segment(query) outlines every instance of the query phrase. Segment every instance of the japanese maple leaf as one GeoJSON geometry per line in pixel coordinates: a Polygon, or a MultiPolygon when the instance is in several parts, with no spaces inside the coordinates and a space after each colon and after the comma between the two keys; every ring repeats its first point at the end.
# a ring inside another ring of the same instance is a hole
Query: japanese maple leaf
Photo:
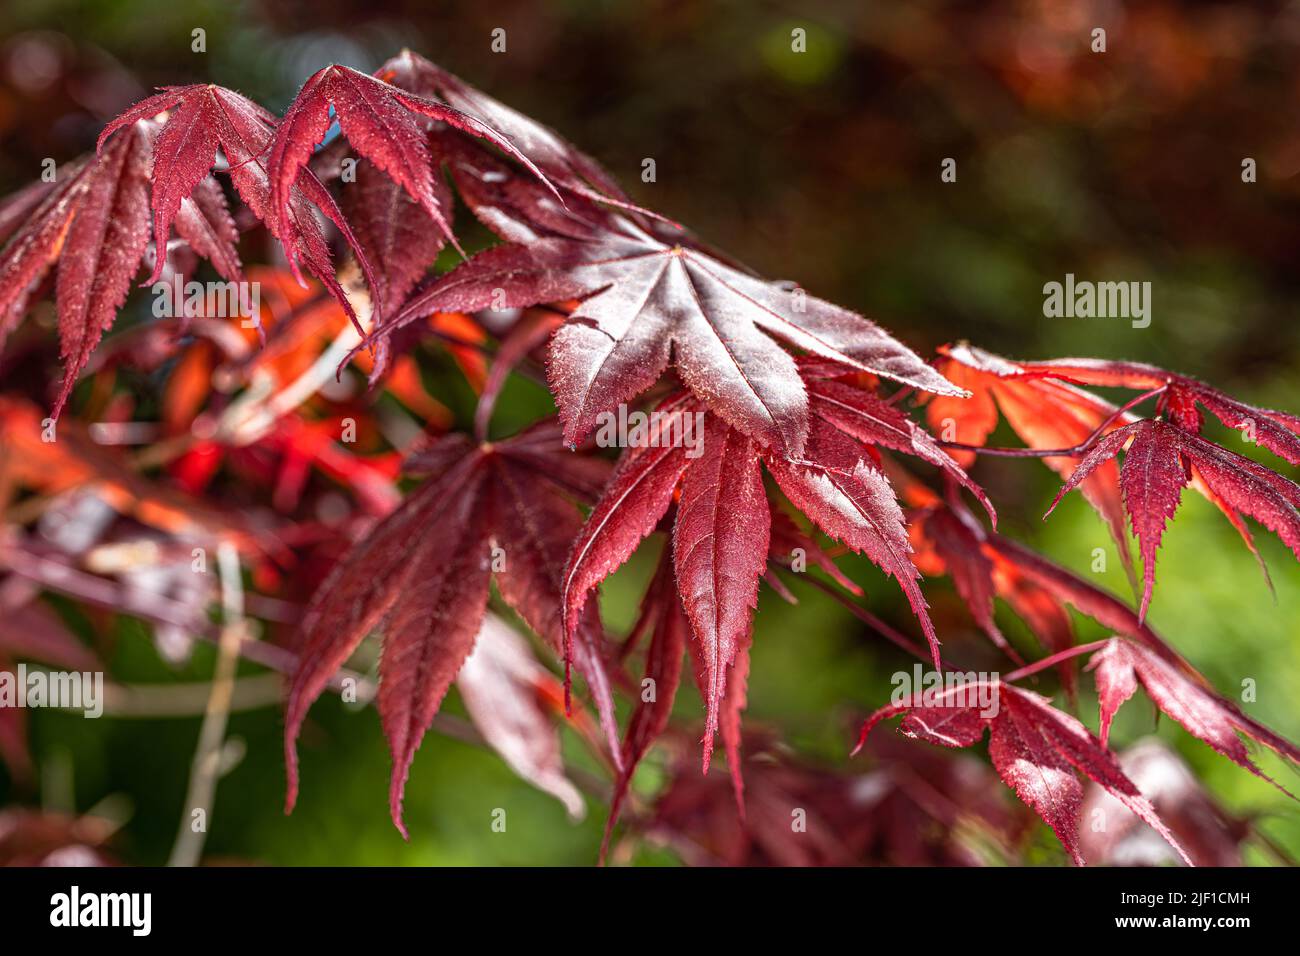
{"type": "Polygon", "coordinates": [[[806,457],[794,463],[766,449],[716,415],[703,415],[699,405],[684,395],[671,398],[650,416],[650,431],[624,455],[574,545],[565,576],[565,610],[570,628],[575,625],[592,589],[622,564],[657,525],[676,498],[672,553],[677,589],[694,638],[690,644],[706,709],[703,764],[706,772],[728,689],[728,669],[737,663],[748,645],[759,580],[768,568],[772,521],[760,461],[792,502],[833,538],[864,554],[899,582],[938,658],[938,642],[921,594],[901,510],[877,460],[875,446],[905,451],[939,463],[982,496],[952,459],[905,425],[901,414],[873,396],[840,383],[809,380],[812,421],[806,457]],[[704,421],[698,444],[688,448],[687,439],[702,414],[704,421]]]}
{"type": "MultiPolygon", "coordinates": [[[[1105,400],[1064,382],[1026,373],[1020,365],[965,344],[939,349],[943,357],[935,366],[950,380],[971,392],[970,400],[939,396],[927,399],[926,410],[928,426],[946,441],[982,447],[999,422],[999,413],[1025,444],[1034,449],[1068,449],[1082,444],[1098,429],[1112,430],[1135,418],[1105,400]]],[[[1117,464],[1104,464],[1080,486],[1085,498],[1107,524],[1127,571],[1132,565],[1126,540],[1117,464]]],[[[1068,456],[1049,456],[1041,460],[1064,479],[1074,470],[1076,459],[1068,456]]],[[[968,467],[975,458],[974,451],[952,451],[953,457],[968,467]]]]}
{"type": "MultiPolygon", "coordinates": [[[[355,181],[343,186],[343,203],[356,236],[366,256],[376,268],[377,292],[384,314],[390,314],[399,307],[444,246],[447,236],[427,210],[408,195],[400,184],[383,173],[379,167],[365,159],[357,164],[355,181]]],[[[452,210],[451,193],[442,177],[435,177],[431,187],[435,202],[443,210],[452,210]]]]}
{"type": "MultiPolygon", "coordinates": [[[[157,249],[165,249],[169,225],[175,219],[178,230],[189,229],[186,210],[192,196],[205,196],[212,236],[205,236],[195,248],[202,253],[206,244],[215,249],[209,256],[228,279],[238,274],[233,247],[234,230],[223,223],[212,187],[204,186],[219,151],[224,155],[231,180],[243,201],[281,243],[296,273],[299,260],[325,285],[360,330],[360,324],[344,291],[337,281],[328,245],[312,207],[318,208],[338,229],[357,253],[359,262],[372,289],[378,285],[369,262],[333,198],[309,169],[277,195],[265,156],[277,129],[276,117],[256,103],[230,90],[209,83],[166,88],[131,107],[105,127],[99,138],[100,151],[119,130],[165,112],[168,116],[153,155],[150,198],[157,249]]],[[[152,282],[159,277],[163,258],[160,251],[152,282]]]]}
{"type": "Polygon", "coordinates": [[[140,124],[95,160],[80,163],[63,172],[64,179],[35,207],[0,255],[0,339],[18,321],[29,293],[57,259],[56,289],[59,337],[66,370],[52,415],[57,419],[78,376],[105,331],[112,325],[147,246],[149,217],[146,195],[149,158],[156,129],[140,124]]]}
{"type": "Polygon", "coordinates": [[[431,477],[349,551],[317,591],[304,618],[300,662],[291,679],[286,719],[287,807],[292,809],[297,793],[296,740],[309,706],[366,635],[376,628],[384,634],[377,705],[394,759],[389,805],[395,823],[402,832],[401,799],[412,759],[446,692],[472,650],[484,616],[492,576],[502,597],[535,632],[573,659],[586,678],[617,764],[620,760],[611,697],[602,659],[602,632],[595,607],[565,631],[561,626],[560,594],[562,561],[582,519],[574,501],[595,495],[607,470],[602,461],[566,452],[560,444],[558,425],[546,421],[508,440],[476,446],[463,435],[450,435],[412,460],[411,466],[431,477]]]}
{"type": "MultiPolygon", "coordinates": [[[[1092,441],[1138,420],[1136,415],[1074,386],[1120,387],[1143,393],[1134,400],[1157,396],[1156,412],[1185,432],[1199,437],[1205,421],[1200,409],[1205,407],[1223,422],[1292,463],[1300,463],[1300,417],[1243,403],[1193,378],[1141,363],[1092,359],[1013,362],[966,345],[945,348],[940,370],[975,394],[972,401],[964,403],[940,397],[931,399],[927,409],[931,425],[946,439],[980,447],[995,426],[999,409],[1018,435],[1033,449],[1087,449],[1092,441]]],[[[1118,464],[1102,459],[1078,486],[1110,526],[1128,570],[1129,552],[1123,529],[1125,509],[1118,464]]],[[[1197,464],[1189,461],[1189,483],[1226,516],[1257,560],[1267,581],[1268,572],[1241,515],[1252,514],[1210,483],[1197,464]]],[[[1078,453],[1044,458],[1044,462],[1066,478],[1073,474],[1078,453]]],[[[1149,518],[1145,530],[1148,541],[1157,543],[1164,522],[1149,518]]],[[[1150,579],[1143,585],[1149,596],[1150,579]]]]}
{"type": "MultiPolygon", "coordinates": [[[[441,100],[465,115],[475,117],[485,127],[496,131],[558,186],[591,199],[626,205],[626,196],[610,174],[594,160],[545,126],[516,111],[411,51],[405,50],[381,66],[374,74],[378,78],[429,100],[441,100]]],[[[487,160],[486,154],[479,153],[480,158],[487,160]]]]}
{"type": "MultiPolygon", "coordinates": [[[[1118,755],[1121,767],[1149,798],[1153,806],[1198,866],[1239,867],[1243,865],[1243,847],[1253,832],[1252,821],[1228,810],[1206,790],[1179,755],[1152,736],[1141,740],[1118,755]]],[[[1082,852],[1102,865],[1157,866],[1178,862],[1167,846],[1147,839],[1147,832],[1138,818],[1096,785],[1089,785],[1085,798],[1083,814],[1084,819],[1104,818],[1106,827],[1084,827],[1081,831],[1082,852]]]]}
{"type": "Polygon", "coordinates": [[[495,614],[486,614],[473,651],[465,661],[456,678],[456,685],[470,718],[484,739],[522,779],[559,799],[572,819],[582,819],[586,809],[580,793],[564,772],[560,736],[543,702],[563,693],[558,681],[534,656],[528,642],[495,614]]]}
{"type": "Polygon", "coordinates": [[[304,84],[274,133],[269,160],[272,185],[272,217],[285,231],[293,216],[292,201],[293,187],[333,121],[337,121],[352,147],[379,167],[420,205],[447,238],[454,241],[447,211],[440,202],[434,185],[435,170],[428,144],[429,120],[443,122],[461,131],[492,142],[546,182],[542,172],[505,137],[480,120],[450,106],[424,98],[372,76],[335,64],[316,72],[304,84]]]}
{"type": "Polygon", "coordinates": [[[748,634],[750,614],[756,603],[759,578],[766,566],[770,520],[769,506],[762,483],[758,449],[753,442],[715,417],[707,418],[700,457],[691,459],[685,446],[667,444],[669,431],[694,421],[698,408],[683,395],[661,408],[645,444],[627,451],[573,546],[564,586],[566,620],[570,629],[577,627],[590,590],[627,559],[643,537],[652,532],[671,503],[679,483],[682,489],[674,531],[673,557],[678,589],[702,659],[703,688],[707,708],[704,757],[707,769],[726,686],[727,674],[748,634]]]}
{"type": "MultiPolygon", "coordinates": [[[[674,567],[674,549],[666,549],[640,607],[640,612],[622,651],[624,657],[649,633],[640,695],[628,724],[623,743],[623,769],[616,782],[602,848],[604,856],[633,775],[642,758],[667,727],[680,683],[683,658],[689,651],[697,687],[704,701],[709,701],[717,671],[702,641],[692,640],[692,625],[682,605],[674,567]]],[[[745,707],[751,633],[746,628],[718,707],[718,731],[726,749],[735,802],[742,817],[745,811],[741,753],[741,715],[745,707]]],[[[775,505],[771,510],[768,562],[788,563],[795,548],[824,570],[846,590],[860,595],[861,589],[841,573],[828,554],[775,505]]],[[[764,577],[776,590],[785,589],[779,579],[769,574],[764,577]]]]}
{"type": "Polygon", "coordinates": [[[654,385],[671,362],[693,393],[737,429],[764,445],[794,456],[801,455],[808,430],[808,399],[793,358],[776,339],[812,354],[942,394],[961,393],[912,352],[867,319],[825,301],[752,277],[690,246],[670,244],[624,218],[611,217],[611,227],[590,240],[545,238],[526,244],[509,243],[478,254],[416,296],[380,333],[432,312],[512,308],[575,299],[582,300],[553,340],[547,372],[564,421],[566,442],[577,443],[595,426],[598,416],[654,385]]]}
{"type": "Polygon", "coordinates": [[[978,681],[958,685],[932,694],[918,693],[905,700],[880,708],[864,724],[857,747],[861,747],[871,730],[883,720],[904,714],[901,730],[906,735],[946,747],[968,747],[980,742],[989,730],[989,757],[1004,782],[1051,827],[1060,842],[1077,865],[1085,864],[1079,849],[1079,829],[1083,790],[1079,773],[1094,781],[1152,827],[1191,865],[1191,860],[1132,781],[1125,774],[1112,754],[1078,720],[1052,707],[1048,699],[999,681],[978,681]],[[981,712],[979,704],[968,703],[982,692],[996,702],[995,713],[981,712]]]}
{"type": "Polygon", "coordinates": [[[1172,517],[1179,503],[1182,489],[1191,479],[1193,467],[1208,489],[1231,509],[1254,518],[1276,533],[1300,560],[1300,486],[1252,460],[1228,451],[1173,423],[1149,418],[1122,427],[1098,442],[1079,463],[1047,511],[1049,515],[1061,498],[1101,465],[1126,449],[1120,476],[1125,508],[1140,546],[1144,567],[1144,587],[1139,616],[1145,618],[1154,585],[1156,555],[1167,520],[1172,517]]]}
{"type": "Polygon", "coordinates": [[[1121,705],[1133,695],[1140,683],[1152,701],[1159,709],[1221,754],[1287,792],[1255,765],[1240,735],[1259,741],[1290,761],[1300,764],[1300,748],[1256,721],[1245,716],[1235,704],[1214,692],[1203,680],[1197,680],[1143,647],[1115,637],[1092,657],[1089,668],[1094,671],[1099,701],[1101,741],[1107,742],[1113,717],[1121,705]]]}
{"type": "Polygon", "coordinates": [[[1050,376],[1091,386],[1124,388],[1139,391],[1161,390],[1159,410],[1167,413],[1170,420],[1187,431],[1199,434],[1204,423],[1200,408],[1207,409],[1227,427],[1245,431],[1248,438],[1294,465],[1300,465],[1300,416],[1244,403],[1197,379],[1144,363],[1096,359],[1061,359],[1018,363],[1026,374],[1041,376],[1050,376]]]}

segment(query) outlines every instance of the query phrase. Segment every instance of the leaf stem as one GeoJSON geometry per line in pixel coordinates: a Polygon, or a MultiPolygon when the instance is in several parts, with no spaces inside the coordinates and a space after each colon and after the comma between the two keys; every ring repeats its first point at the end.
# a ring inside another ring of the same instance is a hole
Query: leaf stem
{"type": "Polygon", "coordinates": [[[1099,650],[1112,640],[1108,638],[1094,642],[1069,648],[1032,663],[1007,674],[1002,677],[1003,682],[1012,682],[1037,673],[1062,661],[1099,650]]]}
{"type": "Polygon", "coordinates": [[[1085,440],[1070,448],[1048,449],[1040,449],[1021,447],[993,447],[938,440],[943,447],[999,457],[1026,458],[1075,457],[1085,454],[1106,432],[1113,423],[1132,408],[1151,398],[1162,394],[1168,385],[1162,385],[1137,396],[1114,410],[1085,440]]]}

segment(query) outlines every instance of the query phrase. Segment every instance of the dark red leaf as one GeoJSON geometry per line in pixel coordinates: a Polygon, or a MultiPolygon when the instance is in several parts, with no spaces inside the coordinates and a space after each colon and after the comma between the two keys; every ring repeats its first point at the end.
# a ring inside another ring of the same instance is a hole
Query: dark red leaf
{"type": "Polygon", "coordinates": [[[673,535],[674,562],[678,586],[694,635],[693,651],[701,662],[702,692],[706,705],[706,725],[704,741],[704,769],[707,773],[721,703],[727,688],[727,674],[749,632],[752,613],[757,604],[759,578],[766,568],[769,544],[770,508],[764,489],[757,447],[747,438],[714,417],[707,426],[704,437],[705,454],[685,472],[673,535]]]}
{"type": "Polygon", "coordinates": [[[735,427],[765,445],[796,455],[802,451],[807,430],[808,399],[794,360],[774,339],[826,358],[936,392],[954,394],[960,392],[904,346],[868,320],[830,303],[756,279],[689,247],[665,243],[625,219],[616,219],[614,228],[592,241],[546,238],[524,245],[508,244],[480,253],[414,297],[401,312],[375,330],[380,336],[433,312],[511,308],[576,299],[583,300],[553,341],[548,372],[570,443],[578,443],[594,426],[598,417],[654,385],[671,360],[694,394],[735,427]]]}
{"type": "Polygon", "coordinates": [[[522,779],[559,799],[573,819],[580,819],[586,811],[580,792],[565,775],[559,735],[552,720],[538,699],[559,682],[535,658],[526,640],[494,614],[486,614],[472,654],[465,661],[455,680],[467,713],[485,740],[522,779]]]}
{"type": "Polygon", "coordinates": [[[1077,865],[1085,863],[1079,849],[1079,831],[1082,796],[1081,773],[1098,784],[1156,830],[1190,864],[1191,860],[1108,750],[1078,720],[1054,708],[1041,696],[1000,682],[966,682],[932,695],[919,694],[876,711],[864,724],[858,746],[862,746],[873,726],[885,719],[905,713],[903,732],[944,746],[963,747],[979,742],[986,727],[990,730],[989,753],[995,768],[1006,784],[1048,824],[1077,865]],[[982,712],[971,700],[981,690],[992,693],[996,706],[982,712]]]}
{"type": "Polygon", "coordinates": [[[1145,567],[1145,586],[1139,618],[1144,617],[1154,583],[1155,554],[1165,522],[1177,508],[1182,486],[1190,480],[1193,466],[1209,490],[1234,510],[1255,518],[1275,532],[1300,560],[1300,486],[1249,459],[1229,451],[1175,425],[1154,418],[1129,424],[1103,438],[1081,461],[1048,510],[1049,515],[1064,494],[1073,489],[1097,467],[1128,446],[1120,476],[1125,505],[1142,548],[1145,567]]]}
{"type": "MultiPolygon", "coordinates": [[[[168,87],[128,109],[104,128],[99,138],[99,150],[120,130],[163,113],[169,113],[153,158],[151,204],[159,253],[154,277],[160,274],[169,223],[176,217],[178,230],[193,242],[193,216],[186,212],[185,200],[204,194],[202,183],[215,162],[218,149],[224,154],[231,179],[241,198],[281,243],[291,263],[303,262],[361,328],[347,296],[336,279],[329,248],[312,207],[317,206],[356,250],[360,246],[330,194],[309,170],[304,172],[295,190],[285,196],[283,214],[272,214],[281,207],[272,205],[272,184],[265,157],[276,131],[276,118],[261,106],[235,92],[209,83],[189,86],[168,87]]],[[[218,252],[213,262],[224,275],[232,264],[233,250],[219,243],[224,226],[212,229],[218,252]]],[[[377,285],[368,259],[359,251],[359,261],[372,289],[377,285]]],[[[220,223],[209,186],[206,219],[220,223]]]]}
{"type": "MultiPolygon", "coordinates": [[[[412,757],[449,687],[472,649],[483,620],[490,579],[494,574],[502,596],[531,628],[558,650],[565,649],[560,596],[563,559],[581,520],[565,476],[565,460],[575,457],[560,446],[558,426],[547,421],[512,439],[476,447],[462,436],[450,436],[412,462],[431,476],[345,556],[317,590],[303,624],[304,640],[289,692],[285,738],[289,783],[286,805],[292,809],[297,789],[296,740],[308,709],[328,680],[372,629],[384,632],[379,706],[395,761],[390,801],[394,821],[401,830],[401,795],[412,757]],[[556,467],[548,469],[546,448],[556,467]]],[[[611,747],[614,763],[621,763],[610,688],[606,677],[600,621],[593,606],[582,619],[571,622],[572,658],[586,678],[611,747]]]]}
{"type": "Polygon", "coordinates": [[[276,129],[268,164],[272,174],[272,213],[282,232],[288,232],[292,219],[292,190],[300,174],[333,121],[337,121],[353,147],[380,168],[418,203],[448,239],[453,239],[448,213],[439,203],[434,187],[435,171],[428,145],[428,120],[440,121],[490,142],[516,158],[543,180],[542,173],[505,138],[485,123],[454,108],[424,98],[356,70],[337,64],[325,67],[307,80],[276,129]]]}
{"type": "Polygon", "coordinates": [[[1293,762],[1300,762],[1300,749],[1256,722],[1245,717],[1236,705],[1145,648],[1116,637],[1093,656],[1089,669],[1094,669],[1099,699],[1101,739],[1106,742],[1114,714],[1124,702],[1134,694],[1139,682],[1159,709],[1218,752],[1259,776],[1276,783],[1262,773],[1254,763],[1239,734],[1258,740],[1293,762]]]}

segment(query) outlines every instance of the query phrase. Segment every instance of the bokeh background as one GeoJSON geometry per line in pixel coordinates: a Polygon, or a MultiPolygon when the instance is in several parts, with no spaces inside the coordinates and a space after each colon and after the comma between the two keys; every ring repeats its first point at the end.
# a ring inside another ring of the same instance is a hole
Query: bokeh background
{"type": "MultiPolygon", "coordinates": [[[[1090,356],[1139,359],[1205,378],[1250,403],[1300,411],[1300,122],[1300,3],[806,2],[466,2],[303,0],[7,0],[0,11],[0,191],[34,180],[45,156],[62,161],[89,150],[103,122],[158,85],[210,81],[232,87],[281,112],[307,75],[330,61],[370,70],[406,45],[561,132],[609,167],[638,201],[676,218],[753,268],[870,315],[922,352],[960,338],[1014,358],[1090,356]],[[1151,281],[1154,319],[1146,330],[1115,319],[1044,318],[1042,285],[1070,272],[1082,279],[1151,281]],[[957,182],[941,183],[940,163],[957,159],[957,182]],[[206,53],[191,52],[191,30],[206,29],[206,53]],[[806,29],[807,52],[791,52],[792,29],[806,29]],[[1106,29],[1106,53],[1090,51],[1093,28],[1106,29]],[[506,53],[490,50],[493,29],[506,29],[506,53]],[[1258,182],[1242,182],[1243,159],[1256,160],[1258,182]],[[656,182],[641,181],[643,159],[655,159],[656,182]]],[[[243,761],[219,784],[207,859],[286,864],[591,863],[599,843],[603,808],[574,825],[556,802],[519,782],[495,755],[434,734],[423,744],[407,791],[408,844],[386,819],[387,752],[374,713],[320,701],[298,811],[282,816],[281,714],[274,704],[235,714],[230,727],[247,745],[243,761]],[[492,807],[512,808],[508,834],[490,832],[492,807]]],[[[1295,739],[1300,736],[1300,571],[1286,549],[1265,532],[1257,538],[1277,584],[1275,600],[1231,526],[1190,493],[1165,539],[1151,622],[1224,691],[1257,681],[1253,715],[1295,739]]],[[[175,835],[198,719],[85,719],[34,712],[31,745],[42,771],[36,792],[18,792],[0,772],[0,800],[82,813],[98,806],[122,822],[113,851],[126,862],[161,863],[175,835]]],[[[764,592],[757,618],[748,721],[776,726],[800,750],[844,768],[855,719],[889,698],[889,674],[906,663],[840,608],[810,592],[792,609],[764,592]]],[[[1093,549],[1115,547],[1079,495],[1040,523],[1057,481],[1037,462],[981,460],[975,473],[999,505],[1004,531],[1087,575],[1093,549]]],[[[1300,817],[1287,799],[1140,705],[1123,710],[1115,736],[1121,744],[1153,731],[1172,744],[1232,812],[1260,815],[1258,826],[1294,855],[1300,852],[1300,817]]],[[[142,624],[115,624],[113,674],[132,683],[203,681],[213,660],[204,648],[180,672],[160,663],[142,624]]],[[[927,587],[941,635],[979,661],[980,641],[948,582],[927,587]]],[[[653,556],[644,554],[613,581],[603,601],[612,629],[627,628],[653,556]]],[[[907,622],[894,588],[864,562],[843,561],[884,617],[907,622]]],[[[507,396],[520,419],[541,413],[536,389],[507,396]]],[[[1127,595],[1118,560],[1098,583],[1127,595]]],[[[1295,790],[1296,776],[1265,756],[1263,767],[1295,790]]],[[[1032,859],[1059,863],[1060,853],[1046,836],[1032,859]]],[[[673,862],[672,854],[642,850],[637,862],[673,862]]],[[[1105,636],[1080,621],[1082,639],[1105,636]]]]}

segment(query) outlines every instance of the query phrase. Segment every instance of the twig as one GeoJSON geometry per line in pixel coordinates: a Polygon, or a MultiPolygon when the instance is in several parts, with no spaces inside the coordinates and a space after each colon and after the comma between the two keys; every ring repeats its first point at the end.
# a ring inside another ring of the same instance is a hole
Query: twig
{"type": "Polygon", "coordinates": [[[1053,654],[1007,674],[1002,677],[1003,682],[1012,682],[1037,673],[1064,660],[1099,650],[1109,643],[1109,638],[1082,645],[1078,645],[1053,654]]]}
{"type": "Polygon", "coordinates": [[[1168,386],[1162,385],[1132,399],[1118,408],[1109,416],[1082,442],[1070,448],[1056,449],[1046,449],[999,447],[984,446],[939,440],[939,444],[947,448],[970,451],[991,456],[1024,458],[1075,457],[1085,454],[1117,419],[1137,405],[1164,392],[1168,386]]]}
{"type": "Polygon", "coordinates": [[[179,832],[167,865],[193,867],[199,862],[205,840],[217,782],[222,770],[222,757],[240,647],[246,628],[243,612],[243,594],[237,549],[228,542],[222,542],[218,549],[218,565],[221,582],[223,618],[217,658],[209,699],[192,765],[187,795],[183,806],[190,811],[182,816],[179,832]]]}
{"type": "Polygon", "coordinates": [[[835,599],[853,614],[896,646],[925,662],[933,660],[926,650],[896,629],[825,582],[813,576],[806,576],[805,581],[835,599]]]}
{"type": "MultiPolygon", "coordinates": [[[[137,617],[155,624],[167,624],[184,630],[191,636],[213,643],[220,641],[219,629],[197,619],[192,607],[159,594],[124,588],[113,581],[80,571],[70,565],[23,550],[0,547],[0,566],[49,590],[64,594],[91,605],[137,617]]],[[[246,659],[281,672],[292,672],[297,663],[297,656],[290,650],[243,635],[239,645],[239,654],[246,659]]],[[[329,680],[335,690],[354,685],[359,699],[373,697],[373,682],[361,675],[343,668],[329,680]],[[350,686],[343,681],[354,681],[350,686]]]]}

